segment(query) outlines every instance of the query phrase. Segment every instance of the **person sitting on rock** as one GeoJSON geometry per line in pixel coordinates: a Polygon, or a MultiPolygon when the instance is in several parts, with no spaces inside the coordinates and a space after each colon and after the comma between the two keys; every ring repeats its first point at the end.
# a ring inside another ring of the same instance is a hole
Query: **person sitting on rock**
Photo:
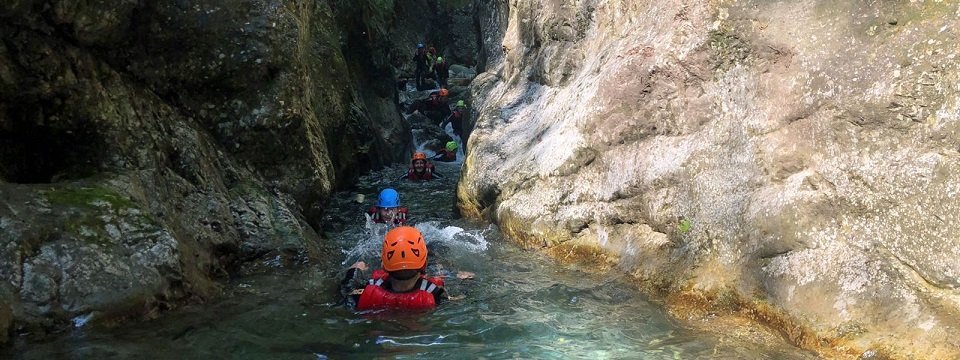
{"type": "Polygon", "coordinates": [[[437,173],[434,168],[433,164],[428,161],[425,154],[421,152],[415,152],[411,160],[411,165],[407,173],[401,176],[398,180],[424,181],[428,181],[434,178],[442,178],[441,174],[437,173]]]}
{"type": "Polygon", "coordinates": [[[449,77],[449,65],[446,60],[442,57],[437,56],[434,66],[434,73],[436,74],[436,78],[442,88],[447,87],[447,81],[449,77]]]}
{"type": "Polygon", "coordinates": [[[457,159],[457,152],[458,146],[455,141],[450,141],[446,143],[445,148],[440,150],[431,160],[446,162],[455,162],[457,159]]]}
{"type": "Polygon", "coordinates": [[[466,114],[465,103],[462,99],[457,102],[456,108],[452,111],[451,115],[444,120],[440,125],[441,129],[443,129],[447,123],[452,124],[453,133],[457,136],[462,138],[462,132],[465,115],[466,114]]]}
{"type": "Polygon", "coordinates": [[[375,270],[362,288],[362,273],[367,270],[366,264],[361,261],[351,265],[341,283],[341,291],[346,294],[356,310],[426,310],[434,308],[442,301],[447,299],[443,278],[426,276],[428,252],[425,240],[418,229],[408,226],[400,226],[389,231],[385,236],[381,251],[381,261],[382,269],[375,270]]]}
{"type": "Polygon", "coordinates": [[[370,207],[366,213],[374,223],[384,223],[396,226],[405,224],[407,220],[408,209],[404,207],[400,207],[399,195],[397,191],[391,188],[387,188],[380,192],[377,205],[370,207]]]}

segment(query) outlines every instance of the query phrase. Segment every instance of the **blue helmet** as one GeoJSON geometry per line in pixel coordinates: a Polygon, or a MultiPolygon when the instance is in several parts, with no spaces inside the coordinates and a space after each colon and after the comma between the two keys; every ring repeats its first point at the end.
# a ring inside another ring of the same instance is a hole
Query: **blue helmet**
{"type": "Polygon", "coordinates": [[[425,47],[423,43],[418,43],[417,46],[418,49],[423,48],[425,47]]]}
{"type": "Polygon", "coordinates": [[[399,195],[397,191],[391,188],[388,188],[381,191],[379,195],[378,202],[377,206],[383,208],[395,208],[400,206],[399,195]]]}

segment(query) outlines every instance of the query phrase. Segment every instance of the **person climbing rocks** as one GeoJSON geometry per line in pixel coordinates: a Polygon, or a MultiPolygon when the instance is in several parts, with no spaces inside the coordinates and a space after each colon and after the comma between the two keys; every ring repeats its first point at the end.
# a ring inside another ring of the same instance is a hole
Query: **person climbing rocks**
{"type": "Polygon", "coordinates": [[[423,43],[418,43],[413,58],[416,68],[415,72],[416,84],[417,90],[424,90],[423,77],[427,72],[430,65],[428,62],[431,59],[428,59],[427,52],[423,43]]]}
{"type": "Polygon", "coordinates": [[[447,81],[449,77],[449,65],[446,60],[442,57],[437,56],[434,66],[434,73],[436,74],[436,78],[442,88],[448,87],[447,81]]]}
{"type": "MultiPolygon", "coordinates": [[[[358,310],[402,310],[411,311],[433,309],[444,300],[458,300],[464,297],[450,298],[445,290],[443,277],[426,277],[429,251],[422,233],[414,227],[401,226],[391,230],[385,235],[381,250],[381,269],[374,270],[369,278],[362,276],[368,269],[366,263],[359,261],[351,265],[340,285],[341,293],[345,295],[351,306],[358,310]]],[[[473,272],[457,271],[456,277],[463,280],[475,278],[473,272]]]]}
{"type": "Polygon", "coordinates": [[[458,146],[455,141],[450,141],[446,143],[445,148],[440,150],[431,160],[446,162],[453,162],[457,160],[457,152],[458,146]]]}
{"type": "Polygon", "coordinates": [[[405,224],[407,220],[408,209],[404,207],[400,207],[399,193],[390,187],[381,191],[378,197],[378,203],[368,209],[366,213],[374,223],[384,223],[396,226],[405,224]]]}
{"type": "Polygon", "coordinates": [[[449,116],[439,125],[441,129],[445,128],[446,124],[451,123],[454,134],[462,139],[463,138],[462,131],[466,113],[466,106],[464,100],[458,100],[455,108],[449,116]]]}
{"type": "MultiPolygon", "coordinates": [[[[407,112],[408,115],[418,111],[426,115],[426,112],[435,112],[439,113],[441,119],[446,119],[451,114],[451,110],[449,109],[448,100],[449,91],[445,88],[441,88],[440,90],[431,92],[427,99],[418,100],[414,102],[407,112]]],[[[434,121],[438,120],[435,117],[434,121]]]]}
{"type": "Polygon", "coordinates": [[[424,181],[428,181],[434,178],[442,178],[442,175],[436,172],[432,163],[427,160],[426,155],[422,152],[415,152],[411,160],[411,165],[407,173],[401,176],[398,180],[424,181]]]}

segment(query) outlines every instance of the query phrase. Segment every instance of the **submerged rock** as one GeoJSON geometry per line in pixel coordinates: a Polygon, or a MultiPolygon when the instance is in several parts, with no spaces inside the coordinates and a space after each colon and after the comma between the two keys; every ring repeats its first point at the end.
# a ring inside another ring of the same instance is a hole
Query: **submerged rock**
{"type": "Polygon", "coordinates": [[[490,20],[484,28],[486,69],[472,85],[475,124],[459,190],[462,213],[488,217],[525,245],[580,257],[602,254],[594,259],[633,274],[668,294],[694,293],[715,305],[747,309],[761,322],[776,324],[797,344],[819,350],[832,343],[839,351],[858,354],[870,348],[905,357],[951,358],[960,355],[960,344],[953,334],[960,325],[958,295],[960,260],[960,183],[957,49],[951,39],[959,35],[952,23],[957,7],[943,3],[847,3],[814,0],[788,3],[762,2],[676,4],[624,2],[562,4],[522,1],[511,3],[509,12],[493,5],[480,16],[490,20]],[[895,27],[884,14],[898,14],[895,27]]]}

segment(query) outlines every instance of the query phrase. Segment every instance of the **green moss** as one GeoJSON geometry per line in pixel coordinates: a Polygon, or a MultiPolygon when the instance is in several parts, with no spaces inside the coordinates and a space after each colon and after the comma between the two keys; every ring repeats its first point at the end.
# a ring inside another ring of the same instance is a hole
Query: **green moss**
{"type": "Polygon", "coordinates": [[[113,190],[102,186],[90,187],[69,187],[46,190],[41,193],[55,207],[70,208],[74,211],[61,211],[63,232],[81,241],[107,247],[115,245],[111,237],[107,232],[107,226],[112,224],[120,229],[122,223],[135,224],[137,228],[158,227],[158,222],[141,212],[125,211],[131,209],[139,209],[136,203],[113,190]]]}
{"type": "Polygon", "coordinates": [[[97,207],[97,202],[104,202],[108,203],[115,209],[137,207],[131,200],[126,198],[110,189],[103,187],[79,187],[75,188],[67,188],[51,189],[42,193],[53,205],[58,205],[74,207],[90,208],[97,207]]]}
{"type": "Polygon", "coordinates": [[[690,220],[686,219],[682,219],[678,224],[677,229],[678,227],[678,231],[682,234],[685,234],[691,231],[692,227],[692,223],[690,220]]]}
{"type": "Polygon", "coordinates": [[[711,50],[711,63],[713,63],[715,69],[726,70],[746,60],[750,53],[749,45],[734,33],[733,29],[728,27],[722,27],[709,33],[709,39],[708,43],[711,50]]]}

